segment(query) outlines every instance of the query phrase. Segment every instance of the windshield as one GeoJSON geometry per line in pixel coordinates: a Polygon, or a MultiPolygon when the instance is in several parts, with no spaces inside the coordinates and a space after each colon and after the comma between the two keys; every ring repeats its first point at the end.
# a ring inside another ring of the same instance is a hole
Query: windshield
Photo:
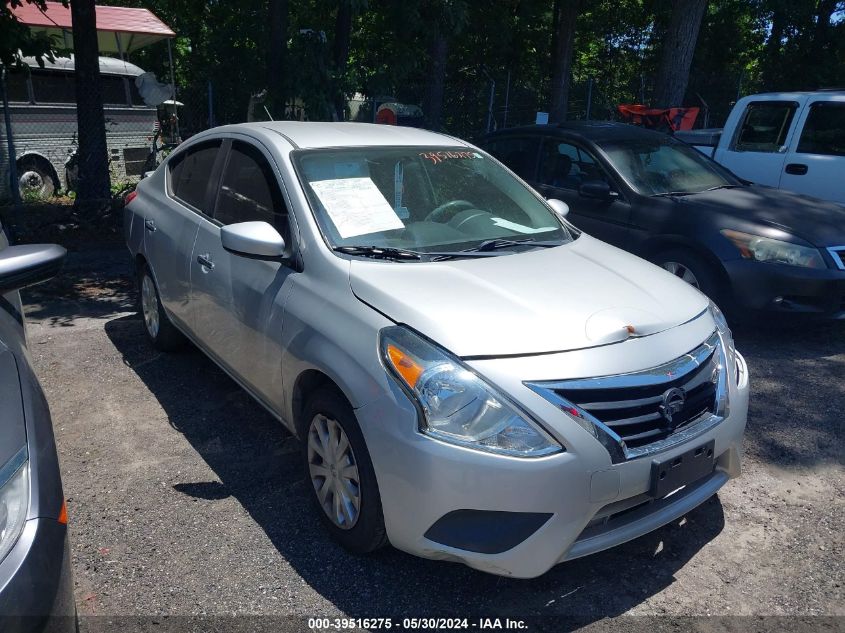
{"type": "Polygon", "coordinates": [[[727,172],[688,145],[668,139],[642,139],[618,141],[610,141],[600,144],[611,163],[632,188],[641,194],[649,196],[671,194],[697,193],[711,189],[741,184],[727,172]]]}
{"type": "Polygon", "coordinates": [[[530,249],[532,242],[558,245],[571,240],[572,236],[547,206],[533,193],[486,154],[465,148],[407,147],[366,147],[362,148],[299,151],[294,153],[294,162],[321,230],[332,247],[350,253],[356,246],[407,250],[423,254],[444,251],[457,251],[490,246],[491,240],[510,249],[530,249]]]}

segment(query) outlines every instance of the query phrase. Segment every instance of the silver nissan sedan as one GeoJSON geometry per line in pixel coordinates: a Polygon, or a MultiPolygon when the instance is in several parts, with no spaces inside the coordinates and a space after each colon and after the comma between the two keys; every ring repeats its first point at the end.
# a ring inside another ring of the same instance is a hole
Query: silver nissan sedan
{"type": "Polygon", "coordinates": [[[387,543],[418,556],[461,562],[489,573],[526,578],[541,575],[553,565],[620,544],[685,515],[740,472],[741,446],[748,408],[748,370],[719,309],[700,292],[662,269],[580,232],[565,220],[566,204],[544,199],[488,154],[456,138],[417,129],[350,123],[266,122],[219,127],[192,137],[136,188],[125,209],[125,237],[137,272],[144,326],[153,346],[170,351],[189,339],[301,439],[303,467],[318,515],[334,538],[353,552],[369,552],[387,543]]]}

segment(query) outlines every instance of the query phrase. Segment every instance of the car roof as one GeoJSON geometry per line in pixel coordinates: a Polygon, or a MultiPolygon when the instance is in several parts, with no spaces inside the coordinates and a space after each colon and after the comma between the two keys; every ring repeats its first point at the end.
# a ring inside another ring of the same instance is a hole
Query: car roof
{"type": "Polygon", "coordinates": [[[658,138],[666,140],[666,134],[630,124],[606,121],[569,121],[560,124],[538,125],[532,125],[500,130],[489,135],[486,140],[512,135],[539,134],[539,135],[577,137],[586,140],[596,142],[619,140],[629,140],[633,138],[653,139],[658,138]]]}
{"type": "Polygon", "coordinates": [[[216,131],[254,133],[274,132],[284,137],[296,147],[306,149],[336,147],[391,146],[430,146],[443,147],[468,146],[465,142],[450,136],[416,128],[386,125],[351,122],[319,122],[272,121],[230,125],[210,130],[201,136],[205,137],[211,135],[216,131]]]}

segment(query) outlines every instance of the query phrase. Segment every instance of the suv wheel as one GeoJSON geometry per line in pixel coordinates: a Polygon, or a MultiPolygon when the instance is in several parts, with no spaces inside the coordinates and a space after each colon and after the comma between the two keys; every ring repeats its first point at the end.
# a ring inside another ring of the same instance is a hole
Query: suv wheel
{"type": "Polygon", "coordinates": [[[320,389],[311,396],[306,403],[303,419],[307,425],[303,435],[302,452],[306,481],[311,498],[322,521],[335,540],[354,553],[367,553],[382,547],[387,542],[378,487],[370,457],[352,408],[342,395],[332,389],[320,389]]]}

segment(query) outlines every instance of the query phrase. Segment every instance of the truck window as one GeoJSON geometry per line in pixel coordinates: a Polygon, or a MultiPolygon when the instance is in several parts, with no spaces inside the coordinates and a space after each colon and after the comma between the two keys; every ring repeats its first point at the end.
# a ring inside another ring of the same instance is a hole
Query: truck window
{"type": "Polygon", "coordinates": [[[796,153],[842,156],[845,156],[845,103],[837,102],[817,102],[812,105],[804,126],[796,153]]]}
{"type": "Polygon", "coordinates": [[[734,149],[738,151],[746,151],[775,153],[784,145],[798,104],[793,102],[765,101],[748,104],[735,140],[734,149]]]}

